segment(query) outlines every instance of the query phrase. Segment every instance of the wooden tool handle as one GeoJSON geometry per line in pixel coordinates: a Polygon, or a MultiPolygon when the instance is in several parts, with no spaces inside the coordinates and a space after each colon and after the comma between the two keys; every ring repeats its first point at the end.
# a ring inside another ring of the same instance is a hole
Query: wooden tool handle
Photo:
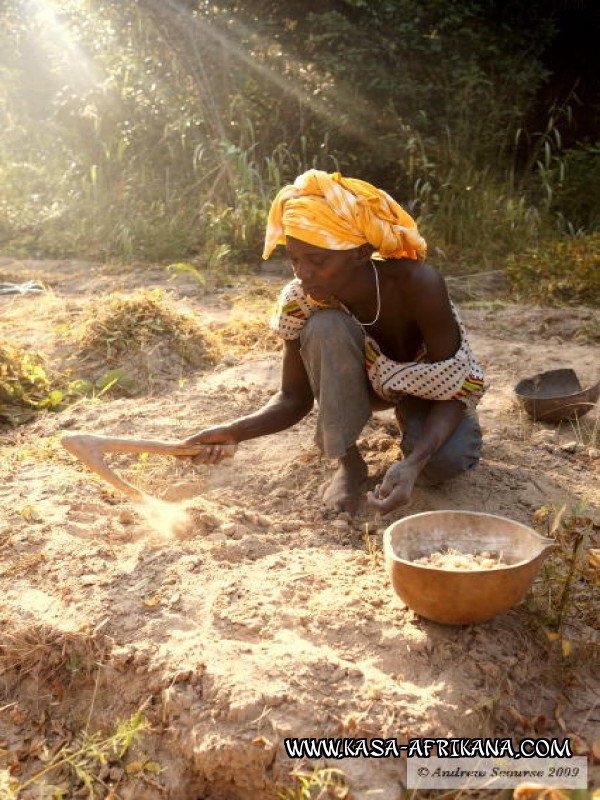
{"type": "MultiPolygon", "coordinates": [[[[135,439],[104,436],[89,434],[66,434],[61,441],[64,447],[72,452],[82,446],[104,453],[153,453],[165,455],[194,457],[202,454],[211,445],[203,443],[188,443],[146,439],[135,439]]],[[[221,444],[222,456],[227,457],[232,457],[237,449],[237,445],[229,444],[221,444]]]]}

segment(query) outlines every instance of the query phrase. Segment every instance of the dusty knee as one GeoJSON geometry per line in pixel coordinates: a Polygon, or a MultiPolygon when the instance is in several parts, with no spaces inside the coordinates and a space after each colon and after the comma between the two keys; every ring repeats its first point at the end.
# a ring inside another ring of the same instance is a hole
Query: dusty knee
{"type": "MultiPolygon", "coordinates": [[[[459,426],[437,452],[432,455],[420,474],[419,482],[427,484],[436,484],[444,482],[476,467],[479,461],[482,444],[481,430],[475,413],[470,413],[465,415],[459,426]]],[[[409,425],[405,431],[402,446],[404,454],[408,455],[414,448],[422,432],[424,419],[417,425],[409,425]]]]}
{"type": "Polygon", "coordinates": [[[419,477],[419,482],[431,485],[442,483],[455,477],[476,467],[479,461],[479,454],[472,452],[449,451],[445,452],[442,450],[434,455],[428,462],[422,471],[419,477]]]}

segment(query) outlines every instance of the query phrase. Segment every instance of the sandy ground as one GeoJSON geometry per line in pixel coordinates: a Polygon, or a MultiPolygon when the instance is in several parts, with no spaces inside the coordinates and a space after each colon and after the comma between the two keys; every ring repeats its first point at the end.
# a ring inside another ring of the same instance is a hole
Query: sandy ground
{"type": "MultiPolygon", "coordinates": [[[[485,366],[490,388],[479,407],[485,439],[482,462],[475,472],[436,488],[417,488],[411,506],[381,520],[363,507],[355,519],[336,518],[320,509],[319,490],[332,468],[313,447],[313,414],[289,431],[243,444],[231,462],[197,469],[171,459],[115,459],[120,473],[171,504],[136,506],[87,471],[59,445],[66,430],[173,439],[258,408],[278,386],[278,353],[230,353],[212,368],[176,376],[148,354],[148,391],[134,397],[86,401],[14,429],[2,428],[0,499],[1,648],[0,755],[4,760],[0,796],[25,781],[84,729],[109,728],[141,707],[153,728],[133,746],[129,771],[118,758],[99,768],[95,796],[182,800],[268,800],[293,783],[282,743],[285,736],[415,737],[422,736],[571,736],[578,752],[590,755],[590,782],[598,782],[600,710],[597,706],[597,630],[590,614],[567,619],[570,653],[546,635],[540,611],[531,597],[515,609],[480,625],[448,627],[418,617],[393,594],[381,554],[381,534],[387,525],[409,513],[446,509],[481,510],[531,525],[539,507],[576,507],[588,516],[596,515],[600,496],[597,409],[577,426],[533,424],[516,405],[512,390],[519,378],[557,366],[572,366],[586,384],[599,377],[598,347],[584,335],[594,317],[592,308],[557,310],[514,305],[488,299],[460,306],[476,353],[485,366]],[[187,526],[177,527],[177,514],[187,514],[187,526]]],[[[42,349],[56,363],[71,364],[64,326],[83,316],[90,302],[105,293],[159,285],[172,289],[176,302],[208,325],[226,321],[239,285],[206,292],[184,276],[170,283],[164,269],[100,267],[76,262],[14,262],[0,259],[0,280],[43,280],[49,290],[41,296],[0,296],[1,338],[42,349]]],[[[406,764],[401,760],[346,759],[330,765],[344,770],[346,788],[330,796],[399,800],[406,764]]],[[[401,452],[390,413],[374,416],[360,440],[373,486],[401,452]]],[[[63,787],[62,797],[92,796],[64,766],[49,773],[19,796],[42,797],[42,781],[63,787]]],[[[283,277],[271,274],[261,278],[275,296],[283,277]]],[[[581,591],[597,592],[591,579],[581,591]]]]}

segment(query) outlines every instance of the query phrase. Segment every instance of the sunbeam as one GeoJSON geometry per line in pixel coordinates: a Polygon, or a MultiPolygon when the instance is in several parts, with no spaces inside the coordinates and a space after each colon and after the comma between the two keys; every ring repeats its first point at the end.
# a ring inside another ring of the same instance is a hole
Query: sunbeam
{"type": "Polygon", "coordinates": [[[94,85],[103,79],[103,74],[72,32],[67,18],[68,12],[78,10],[82,4],[81,0],[26,0],[23,7],[27,16],[39,35],[40,47],[44,48],[69,84],[79,86],[94,85]]]}
{"type": "MultiPolygon", "coordinates": [[[[329,100],[323,101],[314,95],[319,85],[323,83],[315,78],[315,88],[312,93],[297,81],[292,79],[282,71],[277,71],[267,66],[205,19],[192,12],[177,0],[149,0],[148,4],[156,14],[164,13],[168,9],[184,31],[189,34],[191,24],[215,43],[219,45],[230,55],[259,76],[275,86],[291,99],[306,107],[334,128],[345,133],[349,133],[366,147],[381,149],[382,143],[373,139],[371,121],[381,114],[381,110],[373,106],[363,98],[357,99],[356,92],[349,87],[336,86],[336,100],[334,106],[329,100]]],[[[283,53],[286,71],[299,74],[306,66],[283,53]]],[[[281,44],[260,39],[259,44],[266,50],[281,44]]],[[[204,69],[202,56],[196,43],[194,53],[200,67],[204,69]]],[[[244,37],[250,32],[237,21],[236,28],[244,37]]],[[[211,97],[211,105],[215,107],[214,97],[211,97]]],[[[204,91],[211,92],[210,86],[206,86],[204,91]]]]}

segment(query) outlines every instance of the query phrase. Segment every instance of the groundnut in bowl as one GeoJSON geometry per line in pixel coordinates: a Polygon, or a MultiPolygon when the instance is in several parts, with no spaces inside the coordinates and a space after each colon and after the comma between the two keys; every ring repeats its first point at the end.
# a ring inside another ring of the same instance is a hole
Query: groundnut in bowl
{"type": "Polygon", "coordinates": [[[444,570],[467,570],[465,571],[492,569],[502,566],[506,566],[502,559],[502,555],[493,553],[485,550],[479,553],[464,553],[454,548],[448,548],[447,550],[441,551],[436,551],[427,556],[423,556],[419,558],[413,559],[413,563],[444,570]]]}
{"type": "Polygon", "coordinates": [[[395,592],[408,607],[423,617],[446,624],[468,624],[480,622],[507,611],[523,599],[550,547],[554,544],[523,524],[495,515],[463,511],[436,511],[409,516],[390,525],[383,536],[386,565],[395,592]]]}

